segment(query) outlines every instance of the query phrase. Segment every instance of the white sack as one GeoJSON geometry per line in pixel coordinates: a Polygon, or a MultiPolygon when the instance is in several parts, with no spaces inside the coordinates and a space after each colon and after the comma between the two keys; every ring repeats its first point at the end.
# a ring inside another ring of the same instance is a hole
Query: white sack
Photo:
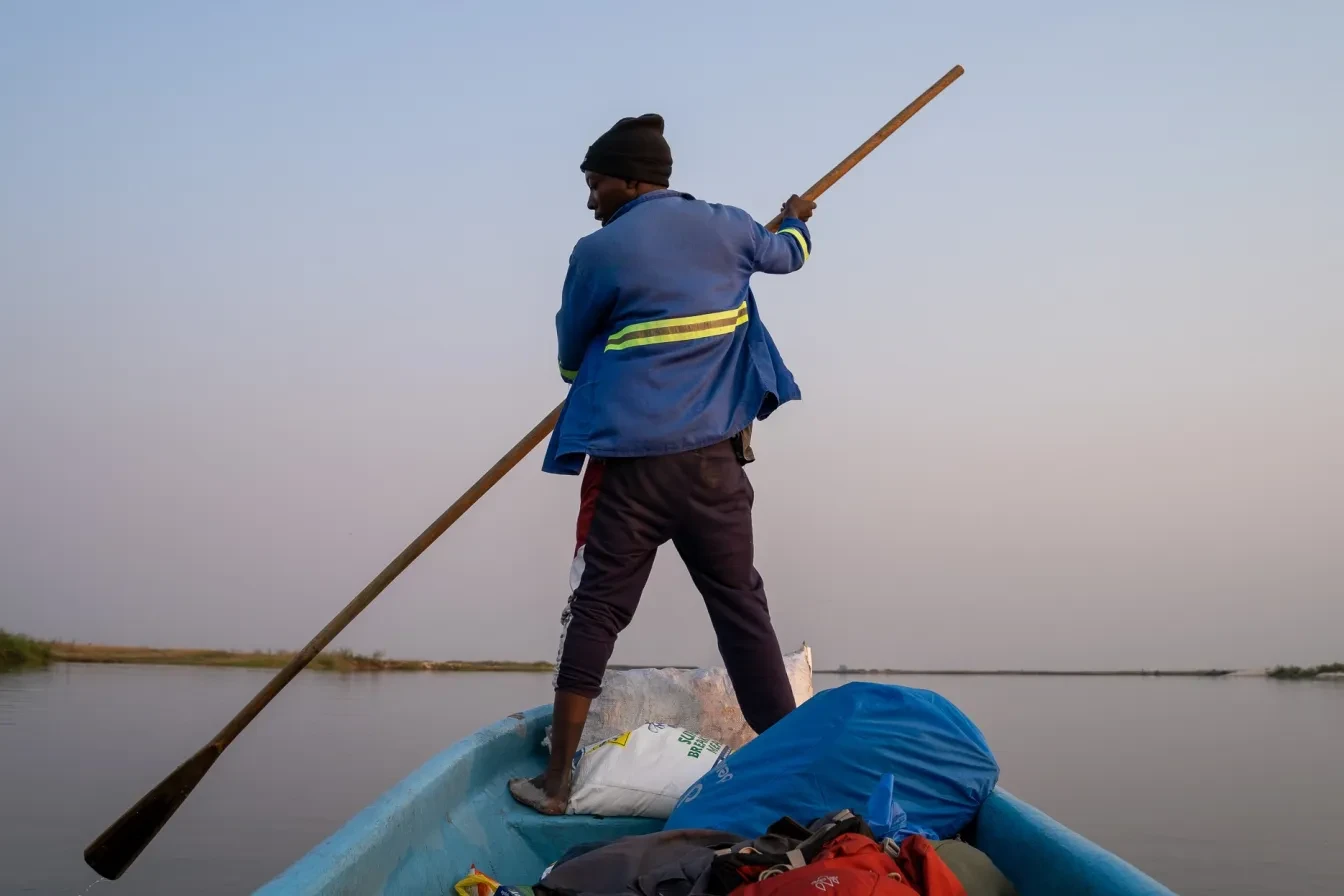
{"type": "MultiPolygon", "coordinates": [[[[581,747],[606,740],[650,722],[657,722],[696,732],[736,750],[755,737],[742,714],[726,670],[720,666],[694,670],[674,669],[644,669],[608,672],[604,675],[601,695],[593,701],[580,742],[581,747]]],[[[796,704],[800,705],[813,695],[811,650],[805,643],[799,650],[783,657],[796,704]]]]}
{"type": "Polygon", "coordinates": [[[655,723],[642,726],[586,748],[578,755],[573,788],[568,808],[569,814],[615,817],[631,816],[667,819],[684,792],[710,770],[729,751],[723,744],[684,729],[655,723]]]}

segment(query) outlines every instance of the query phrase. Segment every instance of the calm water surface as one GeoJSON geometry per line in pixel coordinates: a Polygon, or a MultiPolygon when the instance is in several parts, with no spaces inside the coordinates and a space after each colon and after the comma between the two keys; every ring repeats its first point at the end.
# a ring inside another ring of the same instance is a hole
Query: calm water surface
{"type": "MultiPolygon", "coordinates": [[[[1002,785],[1185,894],[1344,894],[1344,683],[1280,683],[1258,680],[936,677],[905,679],[950,697],[983,729],[1003,768],[1002,785]]],[[[97,885],[92,894],[239,894],[265,882],[423,761],[467,733],[509,713],[548,701],[549,676],[528,674],[308,673],[293,682],[224,755],[148,850],[119,882],[97,885]]],[[[0,675],[0,894],[82,894],[97,878],[81,861],[82,848],[129,805],[211,737],[270,677],[270,671],[155,667],[54,666],[51,670],[0,675]]],[[[819,675],[818,688],[840,683],[819,675]]]]}

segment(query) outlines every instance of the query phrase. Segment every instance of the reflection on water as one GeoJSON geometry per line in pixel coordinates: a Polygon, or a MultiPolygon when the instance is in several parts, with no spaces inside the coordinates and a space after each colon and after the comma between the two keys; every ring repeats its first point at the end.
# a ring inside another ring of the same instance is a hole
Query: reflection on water
{"type": "MultiPolygon", "coordinates": [[[[984,730],[1003,768],[1003,785],[1185,894],[1344,893],[1344,865],[1336,855],[1344,836],[1344,776],[1338,772],[1339,743],[1344,743],[1344,683],[1280,683],[1258,680],[919,677],[905,682],[939,691],[961,706],[984,730]]],[[[486,723],[549,700],[549,677],[542,674],[304,673],[239,737],[123,880],[93,894],[231,894],[250,892],[439,750],[486,723]]],[[[55,665],[51,669],[0,676],[0,893],[83,894],[97,879],[81,859],[83,847],[142,794],[207,741],[270,678],[270,670],[55,665]]],[[[841,681],[819,676],[818,687],[841,681]]]]}

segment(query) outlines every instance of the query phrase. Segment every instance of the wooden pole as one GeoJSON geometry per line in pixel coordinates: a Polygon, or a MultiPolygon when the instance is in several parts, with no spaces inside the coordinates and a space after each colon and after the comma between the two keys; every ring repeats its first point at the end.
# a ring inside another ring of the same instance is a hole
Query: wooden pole
{"type": "MultiPolygon", "coordinates": [[[[801,197],[813,202],[881,144],[921,109],[964,73],[963,66],[956,65],[889,121],[804,193],[801,197]]],[[[783,218],[778,214],[766,227],[775,232],[783,218]]]]}

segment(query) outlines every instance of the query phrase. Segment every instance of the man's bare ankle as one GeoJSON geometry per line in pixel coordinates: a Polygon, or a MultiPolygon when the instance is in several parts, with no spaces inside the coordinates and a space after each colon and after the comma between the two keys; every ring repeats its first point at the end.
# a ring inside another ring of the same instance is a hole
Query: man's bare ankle
{"type": "Polygon", "coordinates": [[[544,785],[544,791],[548,797],[556,799],[561,799],[567,802],[570,796],[572,789],[572,778],[568,775],[554,778],[548,777],[544,785]]]}

